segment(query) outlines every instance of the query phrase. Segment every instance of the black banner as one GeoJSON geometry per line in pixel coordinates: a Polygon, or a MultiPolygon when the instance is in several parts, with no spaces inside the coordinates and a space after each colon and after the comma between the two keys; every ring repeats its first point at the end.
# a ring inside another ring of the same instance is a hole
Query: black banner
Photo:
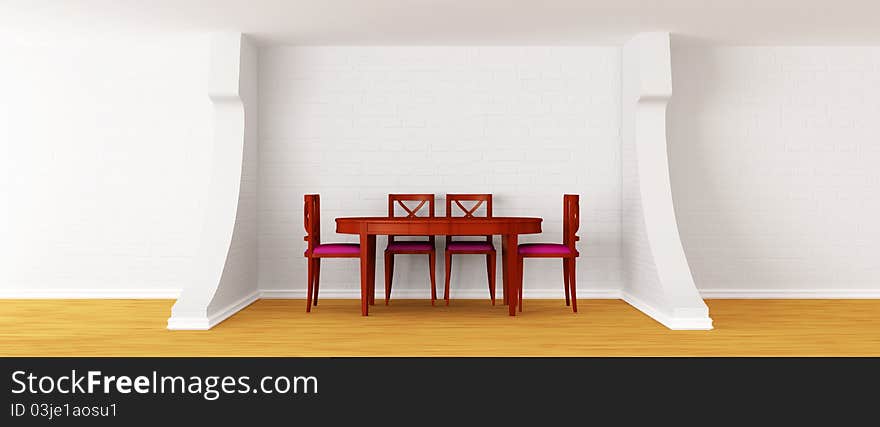
{"type": "Polygon", "coordinates": [[[789,420],[801,416],[811,418],[831,410],[838,422],[846,417],[875,416],[880,359],[700,358],[6,358],[0,360],[6,393],[3,426],[50,425],[124,425],[129,422],[152,422],[156,425],[182,425],[187,420],[225,424],[262,422],[268,425],[314,422],[331,425],[359,419],[368,424],[419,424],[431,420],[473,420],[480,417],[493,422],[522,421],[525,417],[590,424],[601,419],[663,421],[663,426],[678,417],[694,417],[707,410],[727,420],[749,414],[782,414],[789,420]]]}

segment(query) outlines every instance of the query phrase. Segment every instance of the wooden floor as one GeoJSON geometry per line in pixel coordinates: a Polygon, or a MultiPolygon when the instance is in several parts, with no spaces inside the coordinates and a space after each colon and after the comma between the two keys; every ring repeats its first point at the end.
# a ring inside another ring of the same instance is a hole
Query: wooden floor
{"type": "Polygon", "coordinates": [[[580,300],[581,313],[572,314],[561,301],[527,300],[523,315],[510,319],[502,305],[492,307],[485,301],[454,301],[452,306],[431,307],[427,301],[397,300],[390,306],[376,305],[368,318],[360,317],[357,300],[323,300],[311,314],[305,314],[303,300],[261,300],[209,331],[169,331],[165,329],[173,300],[0,300],[0,356],[711,356],[880,356],[880,300],[707,300],[715,327],[712,331],[670,331],[620,300],[580,300]]]}

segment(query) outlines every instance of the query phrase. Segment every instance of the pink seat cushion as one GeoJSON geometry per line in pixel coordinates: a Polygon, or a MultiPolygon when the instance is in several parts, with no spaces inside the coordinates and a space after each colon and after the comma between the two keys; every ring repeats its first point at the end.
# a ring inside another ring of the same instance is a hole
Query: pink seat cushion
{"type": "Polygon", "coordinates": [[[389,244],[386,250],[391,251],[429,251],[433,249],[432,244],[428,242],[410,241],[400,241],[389,244]]]}
{"type": "Polygon", "coordinates": [[[570,249],[566,245],[550,243],[535,243],[531,244],[520,244],[518,247],[518,253],[522,255],[567,255],[571,253],[570,249]]]}
{"type": "Polygon", "coordinates": [[[465,242],[451,242],[446,246],[447,250],[451,252],[458,251],[490,251],[494,249],[494,247],[491,243],[485,242],[465,242]]]}
{"type": "Polygon", "coordinates": [[[313,254],[318,255],[356,255],[360,254],[360,245],[355,243],[330,243],[328,244],[320,244],[314,247],[313,254]]]}

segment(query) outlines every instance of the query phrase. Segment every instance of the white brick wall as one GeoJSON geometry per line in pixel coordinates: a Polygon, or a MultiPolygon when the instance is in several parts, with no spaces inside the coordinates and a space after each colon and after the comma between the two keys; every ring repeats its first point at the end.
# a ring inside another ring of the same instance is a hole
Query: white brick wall
{"type": "Polygon", "coordinates": [[[675,92],[671,103],[670,156],[673,190],[680,229],[696,283],[702,290],[792,292],[801,291],[858,292],[877,290],[880,273],[880,172],[880,48],[826,48],[734,47],[726,48],[680,48],[673,51],[675,92]]]}
{"type": "MultiPolygon", "coordinates": [[[[581,193],[582,226],[579,286],[583,291],[619,289],[620,271],[619,48],[551,47],[274,47],[260,51],[260,138],[259,277],[262,290],[305,290],[305,262],[303,258],[302,196],[306,193],[321,193],[324,241],[355,241],[355,236],[335,235],[335,216],[385,215],[388,192],[432,192],[438,195],[437,214],[442,216],[446,192],[489,192],[495,195],[495,215],[535,215],[545,218],[543,235],[525,237],[526,241],[561,241],[562,193],[581,193]]],[[[545,289],[563,295],[560,261],[529,261],[526,270],[526,292],[545,289]]],[[[328,260],[322,270],[322,290],[351,290],[359,288],[357,260],[328,260]]],[[[453,290],[485,289],[485,270],[483,258],[462,256],[453,265],[453,290]]],[[[428,290],[426,259],[401,256],[395,269],[397,289],[428,290]]],[[[438,284],[443,281],[442,258],[438,262],[438,284]]],[[[379,251],[384,250],[385,238],[379,238],[379,251]]],[[[381,286],[382,264],[376,271],[381,286]]]]}

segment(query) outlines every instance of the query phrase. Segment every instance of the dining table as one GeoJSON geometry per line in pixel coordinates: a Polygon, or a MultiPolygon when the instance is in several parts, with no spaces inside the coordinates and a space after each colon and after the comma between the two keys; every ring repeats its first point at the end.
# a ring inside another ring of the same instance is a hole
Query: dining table
{"type": "Polygon", "coordinates": [[[517,272],[517,252],[519,235],[541,233],[542,218],[530,217],[409,217],[336,217],[336,232],[340,234],[353,234],[359,236],[360,246],[361,311],[363,316],[369,315],[369,306],[375,303],[376,236],[381,235],[412,236],[471,236],[500,235],[502,240],[503,300],[508,307],[509,315],[515,317],[522,283],[521,277],[517,272]]]}

